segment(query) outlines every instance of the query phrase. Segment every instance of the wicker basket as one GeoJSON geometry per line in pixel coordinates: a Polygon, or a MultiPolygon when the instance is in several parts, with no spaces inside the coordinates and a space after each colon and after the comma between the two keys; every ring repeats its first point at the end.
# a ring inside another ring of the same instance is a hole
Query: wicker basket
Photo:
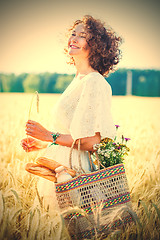
{"type": "Polygon", "coordinates": [[[109,231],[118,227],[121,225],[131,221],[131,216],[126,212],[128,211],[123,211],[122,217],[116,220],[114,218],[113,211],[116,216],[118,211],[123,205],[123,209],[127,209],[131,207],[130,194],[126,177],[124,165],[122,164],[118,164],[107,168],[89,173],[84,173],[72,179],[65,182],[55,184],[56,186],[56,193],[59,206],[61,210],[65,215],[65,221],[69,229],[70,234],[73,239],[80,239],[89,238],[98,233],[106,235],[109,231]]]}

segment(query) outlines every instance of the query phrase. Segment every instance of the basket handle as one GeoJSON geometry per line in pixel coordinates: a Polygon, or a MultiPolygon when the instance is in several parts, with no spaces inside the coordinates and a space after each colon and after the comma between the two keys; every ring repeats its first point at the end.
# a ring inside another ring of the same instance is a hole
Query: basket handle
{"type": "Polygon", "coordinates": [[[100,170],[100,166],[101,166],[105,169],[106,168],[99,160],[98,154],[97,151],[95,152],[97,163],[98,161],[98,170],[100,170]]]}
{"type": "MultiPolygon", "coordinates": [[[[78,158],[80,170],[81,172],[85,173],[84,169],[82,167],[80,153],[80,138],[78,141],[78,158]]],[[[72,145],[71,148],[69,156],[69,164],[71,169],[73,169],[72,166],[72,153],[76,140],[75,140],[72,145]]],[[[90,152],[88,152],[89,158],[91,169],[92,172],[93,170],[93,164],[91,159],[91,155],[90,152]]]]}
{"type": "MultiPolygon", "coordinates": [[[[97,151],[93,152],[95,153],[97,164],[98,162],[98,170],[100,170],[100,166],[102,166],[104,170],[105,169],[107,168],[99,161],[99,159],[97,151]]],[[[91,158],[91,152],[87,152],[89,153],[89,158],[91,167],[91,171],[94,171],[93,164],[91,158]]]]}

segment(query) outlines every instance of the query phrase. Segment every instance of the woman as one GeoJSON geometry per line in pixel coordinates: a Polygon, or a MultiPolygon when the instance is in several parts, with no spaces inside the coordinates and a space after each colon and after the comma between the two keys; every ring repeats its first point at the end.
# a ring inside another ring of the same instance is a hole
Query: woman
{"type": "MultiPolygon", "coordinates": [[[[78,161],[78,142],[80,138],[81,159],[82,167],[86,172],[90,171],[90,166],[87,151],[94,151],[93,146],[101,141],[101,139],[108,137],[114,139],[115,133],[115,127],[112,119],[110,105],[111,107],[111,88],[103,76],[107,75],[119,61],[120,54],[119,45],[121,42],[121,38],[116,36],[114,32],[109,28],[105,28],[103,23],[99,20],[87,15],[82,18],[84,19],[75,21],[72,27],[69,31],[71,34],[68,41],[68,47],[65,49],[70,58],[70,63],[74,64],[76,71],[76,76],[68,87],[61,96],[54,109],[53,132],[46,129],[37,122],[29,120],[26,125],[26,134],[31,137],[22,140],[22,146],[24,150],[29,152],[46,147],[45,157],[51,159],[69,168],[69,158],[70,148],[75,140],[75,143],[72,155],[74,169],[78,170],[79,166],[78,161]],[[54,144],[48,146],[48,143],[51,143],[54,142],[54,144]]],[[[47,180],[45,180],[46,185],[47,180]]]]}

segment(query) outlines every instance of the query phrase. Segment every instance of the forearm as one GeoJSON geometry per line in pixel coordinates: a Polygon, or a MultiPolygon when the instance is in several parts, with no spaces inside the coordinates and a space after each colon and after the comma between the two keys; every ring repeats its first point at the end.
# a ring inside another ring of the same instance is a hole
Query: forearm
{"type": "MultiPolygon", "coordinates": [[[[101,139],[100,134],[98,133],[96,133],[95,136],[82,138],[80,140],[81,141],[80,148],[81,150],[90,151],[94,151],[93,146],[95,144],[99,143],[101,139]]],[[[56,144],[63,146],[70,147],[71,147],[74,141],[71,135],[67,134],[60,134],[60,136],[58,136],[56,140],[56,144]]],[[[78,149],[78,141],[79,139],[78,138],[75,142],[74,148],[78,149]]],[[[51,142],[53,141],[52,134],[54,133],[50,132],[50,136],[49,141],[51,142]]]]}
{"type": "MultiPolygon", "coordinates": [[[[60,134],[57,138],[55,143],[62,146],[71,147],[73,143],[74,140],[73,139],[71,136],[72,135],[66,134],[60,134]]],[[[54,133],[53,132],[49,132],[48,130],[48,135],[47,133],[45,141],[49,142],[53,142],[54,141],[53,136],[54,133]]]]}
{"type": "MultiPolygon", "coordinates": [[[[54,142],[62,146],[71,147],[74,141],[71,135],[69,134],[61,134],[61,132],[59,136],[56,137],[52,135],[55,133],[49,131],[40,124],[34,121],[30,120],[29,119],[26,125],[26,134],[32,137],[40,140],[46,142],[52,142],[54,141],[53,137],[57,140],[54,142]]],[[[94,136],[90,137],[81,138],[81,150],[92,151],[93,151],[93,145],[99,143],[101,139],[100,133],[98,131],[94,136]]],[[[74,148],[78,148],[78,138],[75,143],[74,148]]]]}

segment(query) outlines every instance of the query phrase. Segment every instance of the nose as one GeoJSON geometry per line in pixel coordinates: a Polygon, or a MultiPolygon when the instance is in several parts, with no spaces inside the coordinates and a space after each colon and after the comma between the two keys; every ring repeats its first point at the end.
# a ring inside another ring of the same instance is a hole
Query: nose
{"type": "Polygon", "coordinates": [[[77,42],[77,36],[75,36],[72,38],[72,42],[75,43],[77,42]]]}

